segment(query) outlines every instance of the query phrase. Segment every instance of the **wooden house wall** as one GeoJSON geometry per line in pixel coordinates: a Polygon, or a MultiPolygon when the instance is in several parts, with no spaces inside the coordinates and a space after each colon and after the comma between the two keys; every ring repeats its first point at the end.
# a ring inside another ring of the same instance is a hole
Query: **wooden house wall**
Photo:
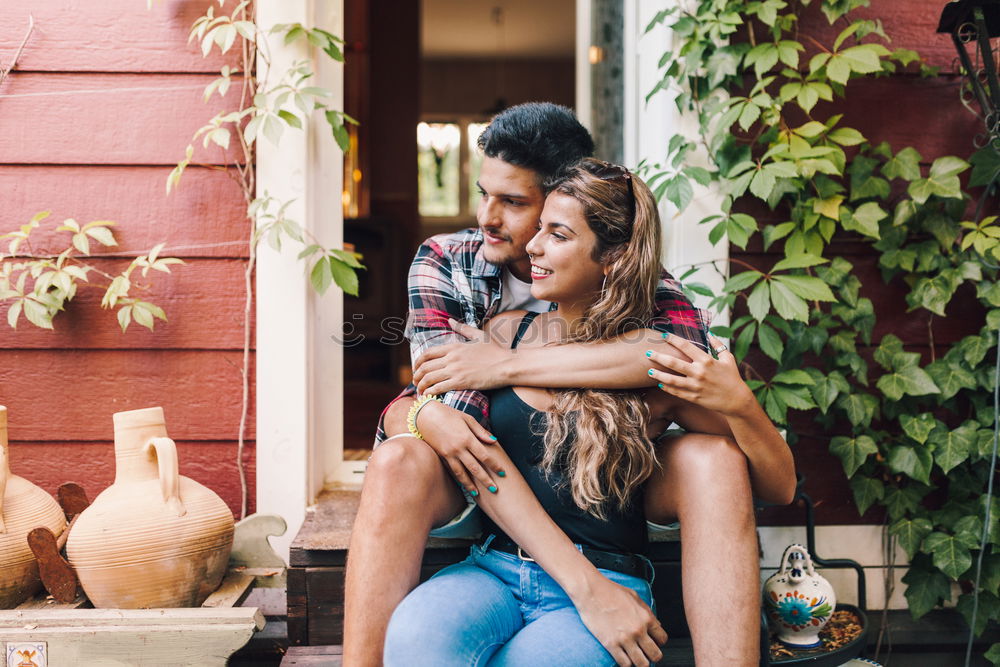
{"type": "MultiPolygon", "coordinates": [[[[922,154],[925,167],[939,156],[954,155],[966,158],[974,151],[973,137],[982,131],[982,123],[959,103],[959,79],[955,75],[955,52],[950,36],[935,33],[943,4],[938,0],[872,0],[870,7],[857,13],[868,18],[880,19],[892,41],[890,48],[916,49],[928,64],[940,68],[938,76],[926,78],[910,73],[852,82],[848,85],[846,101],[818,105],[819,117],[827,117],[829,112],[844,113],[842,124],[858,129],[874,145],[886,140],[895,152],[912,145],[922,154]]],[[[938,355],[949,344],[981,328],[981,316],[967,317],[980,312],[973,295],[960,292],[946,310],[946,319],[921,310],[909,314],[904,300],[907,289],[899,278],[885,286],[877,266],[877,255],[865,243],[835,240],[827,256],[843,256],[855,265],[864,287],[863,294],[872,300],[878,321],[872,340],[876,343],[888,332],[900,337],[908,349],[921,352],[927,362],[931,353],[931,330],[938,355]]],[[[798,471],[806,476],[805,490],[817,501],[816,521],[826,524],[881,523],[882,516],[878,507],[859,518],[839,459],[828,452],[829,441],[833,434],[807,418],[793,418],[793,427],[802,437],[794,449],[798,471]]],[[[831,44],[844,25],[831,26],[818,11],[811,11],[801,23],[802,35],[811,35],[824,44],[831,44]]],[[[745,250],[731,246],[730,256],[765,269],[781,258],[773,252],[765,252],[758,239],[745,250]]],[[[801,512],[793,509],[769,509],[762,518],[763,523],[792,524],[801,523],[801,512]]],[[[755,215],[762,224],[787,220],[759,203],[743,200],[738,206],[755,215]]],[[[758,353],[751,360],[767,370],[767,359],[758,353]]]]}
{"type": "MultiPolygon", "coordinates": [[[[178,444],[181,472],[215,490],[238,513],[241,491],[235,461],[241,397],[243,286],[247,234],[241,191],[226,174],[210,167],[223,162],[221,152],[196,146],[195,159],[174,195],[166,196],[165,180],[197,129],[223,107],[236,108],[235,95],[203,102],[202,90],[228,61],[216,53],[205,60],[195,45],[186,44],[191,23],[213,3],[208,0],[155,0],[149,10],[142,1],[67,2],[60,0],[36,0],[30,3],[0,3],[0,66],[8,66],[27,29],[29,11],[36,25],[13,72],[0,87],[0,234],[16,229],[39,211],[52,210],[52,220],[113,220],[120,247],[93,262],[104,271],[116,271],[157,243],[166,242],[164,253],[186,261],[169,275],[157,274],[141,297],[163,307],[169,317],[151,332],[134,324],[123,335],[112,312],[100,310],[101,290],[83,288],[66,312],[56,318],[54,331],[39,330],[22,320],[16,331],[6,327],[6,306],[0,308],[0,403],[9,409],[12,470],[52,492],[64,480],[82,483],[92,498],[114,480],[112,413],[157,405],[165,409],[168,433],[178,444]]],[[[246,459],[251,508],[254,495],[253,410],[246,459]]],[[[51,239],[41,240],[33,250],[44,251],[51,239]]]]}

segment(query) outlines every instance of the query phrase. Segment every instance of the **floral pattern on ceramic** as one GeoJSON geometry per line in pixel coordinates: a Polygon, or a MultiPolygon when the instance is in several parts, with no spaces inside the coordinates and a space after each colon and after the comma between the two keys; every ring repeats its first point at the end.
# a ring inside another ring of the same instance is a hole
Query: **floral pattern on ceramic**
{"type": "Polygon", "coordinates": [[[8,462],[7,411],[5,406],[0,406],[0,609],[13,608],[34,595],[39,589],[41,584],[36,560],[27,543],[27,534],[37,527],[47,527],[58,537],[66,528],[65,516],[55,499],[39,487],[19,476],[11,474],[8,462]]]}
{"type": "Polygon", "coordinates": [[[162,408],[157,407],[114,414],[116,475],[114,484],[102,492],[86,510],[79,515],[67,540],[67,556],[91,602],[98,608],[197,607],[219,586],[227,566],[233,538],[234,518],[224,501],[208,488],[178,473],[176,445],[167,437],[162,408]]]}
{"type": "Polygon", "coordinates": [[[801,545],[790,545],[783,554],[779,571],[770,577],[764,584],[764,601],[766,612],[772,628],[782,643],[799,648],[815,647],[820,645],[819,632],[829,620],[836,606],[836,597],[832,587],[826,579],[816,573],[807,549],[801,545]]]}

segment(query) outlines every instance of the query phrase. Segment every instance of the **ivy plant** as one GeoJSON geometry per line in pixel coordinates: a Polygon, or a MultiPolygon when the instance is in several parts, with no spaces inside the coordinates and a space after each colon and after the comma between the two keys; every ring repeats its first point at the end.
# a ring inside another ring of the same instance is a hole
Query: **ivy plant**
{"type": "Polygon", "coordinates": [[[280,70],[273,67],[265,36],[255,20],[255,1],[243,0],[227,7],[227,0],[209,1],[205,14],[197,18],[191,28],[188,41],[196,43],[205,58],[216,51],[224,55],[235,49],[238,63],[225,65],[204,90],[205,102],[215,94],[225,97],[234,85],[240,88],[235,107],[214,115],[195,133],[182,158],[167,176],[166,191],[168,195],[178,187],[185,171],[192,163],[195,142],[200,141],[205,148],[216,147],[223,153],[223,165],[206,165],[210,168],[220,168],[234,176],[246,203],[246,222],[250,229],[247,261],[244,273],[244,332],[242,365],[242,403],[236,458],[241,487],[241,517],[247,514],[248,488],[243,460],[250,396],[251,315],[253,300],[253,279],[259,243],[265,242],[279,252],[290,242],[301,246],[297,257],[303,261],[312,287],[322,295],[334,284],[350,295],[358,295],[357,271],[363,268],[360,255],[346,248],[328,247],[309,235],[308,230],[285,213],[293,201],[282,201],[265,192],[257,194],[255,179],[257,142],[262,140],[277,144],[286,132],[302,131],[315,118],[326,125],[342,151],[350,149],[348,125],[358,122],[332,105],[333,91],[314,84],[316,60],[324,58],[343,63],[342,39],[319,27],[294,23],[275,25],[270,30],[285,46],[301,42],[309,52],[309,57],[280,70]],[[266,65],[267,75],[259,78],[256,66],[259,57],[266,65]]]}
{"type": "Polygon", "coordinates": [[[774,372],[748,372],[748,383],[773,421],[787,426],[791,411],[806,411],[830,434],[829,450],[838,457],[860,514],[880,507],[890,534],[910,557],[905,594],[914,618],[950,601],[972,622],[974,564],[987,535],[974,631],[978,634],[1000,618],[1000,503],[992,499],[990,526],[983,526],[995,420],[992,398],[1000,313],[1000,223],[995,215],[979,217],[972,193],[994,203],[1000,166],[1000,141],[995,140],[970,157],[944,156],[928,162],[916,147],[891,148],[887,143],[874,144],[834,111],[858,79],[895,73],[934,74],[915,51],[894,48],[880,21],[855,18],[853,12],[869,0],[695,0],[658,13],[647,29],[665,22],[674,31],[676,47],[660,58],[662,77],[650,95],[666,89],[675,93],[679,108],[700,121],[697,136],[674,136],[661,163],[646,165],[653,192],[684,210],[699,186],[713,186],[723,196],[720,209],[703,220],[712,240],[746,249],[752,240],[779,258],[773,267],[730,261],[724,287],[717,295],[698,285],[696,292],[711,294],[713,307],[736,307],[737,317],[716,332],[731,338],[733,351],[742,361],[755,346],[774,372]],[[903,293],[910,318],[921,322],[931,340],[927,355],[910,350],[894,333],[875,337],[876,311],[866,292],[889,288],[903,293]],[[832,243],[846,240],[870,248],[885,283],[862,284],[857,267],[837,253],[832,243]],[[960,319],[975,332],[945,346],[933,339],[945,317],[960,319]],[[832,42],[808,33],[800,17],[819,10],[836,30],[832,42]],[[771,209],[764,222],[752,212],[771,209]]]}
{"type": "Polygon", "coordinates": [[[117,318],[122,331],[126,331],[132,321],[153,331],[156,319],[166,321],[167,317],[162,308],[135,295],[134,290],[145,290],[149,286],[134,279],[136,270],[145,279],[151,270],[169,273],[171,265],[184,263],[179,258],[159,256],[164,244],[158,244],[146,254],[133,258],[126,268],[117,274],[107,273],[93,263],[92,244],[105,248],[118,246],[112,228],[116,222],[104,220],[91,221],[82,225],[72,218],[65,219],[54,230],[63,241],[57,248],[44,251],[32,247],[32,234],[46,223],[50,211],[41,211],[16,230],[0,236],[0,240],[7,240],[6,251],[0,251],[0,303],[8,302],[7,325],[16,329],[22,315],[32,325],[45,329],[53,329],[53,320],[77,294],[80,286],[104,289],[101,305],[103,309],[117,309],[117,318]]]}

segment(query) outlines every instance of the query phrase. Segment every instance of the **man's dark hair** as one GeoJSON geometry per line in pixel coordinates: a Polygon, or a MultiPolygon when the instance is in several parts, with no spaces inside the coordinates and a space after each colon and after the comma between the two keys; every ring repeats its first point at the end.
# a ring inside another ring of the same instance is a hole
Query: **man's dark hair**
{"type": "Polygon", "coordinates": [[[530,169],[538,173],[541,184],[546,183],[571,165],[593,153],[594,143],[588,131],[580,124],[572,110],[563,106],[546,102],[530,102],[511,107],[496,115],[478,138],[478,146],[486,156],[499,159],[516,166],[530,169]]]}

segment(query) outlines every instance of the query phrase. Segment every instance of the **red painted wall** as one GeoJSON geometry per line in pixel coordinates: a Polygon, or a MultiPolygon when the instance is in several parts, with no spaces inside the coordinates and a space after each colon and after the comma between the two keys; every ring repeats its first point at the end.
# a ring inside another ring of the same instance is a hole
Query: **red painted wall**
{"type": "MultiPolygon", "coordinates": [[[[101,290],[83,288],[68,310],[56,318],[55,331],[42,331],[22,321],[16,331],[6,327],[6,306],[0,306],[0,402],[9,408],[12,470],[52,492],[65,480],[82,483],[92,498],[114,480],[112,413],[160,404],[166,411],[168,433],[178,444],[181,472],[215,490],[238,513],[241,492],[235,458],[241,403],[243,276],[247,234],[241,193],[231,178],[207,167],[224,161],[220,151],[197,148],[194,161],[205,164],[188,168],[175,194],[165,195],[165,180],[197,129],[222,108],[235,108],[235,98],[202,100],[202,89],[227,61],[216,53],[206,60],[187,38],[190,25],[211,3],[207,0],[155,0],[150,11],[141,0],[111,0],[83,5],[55,0],[36,0],[29,5],[0,3],[0,64],[8,67],[33,15],[36,25],[15,68],[0,90],[0,234],[16,229],[40,210],[52,210],[52,219],[115,220],[119,251],[140,255],[159,242],[168,243],[164,253],[186,260],[169,275],[157,274],[144,298],[165,308],[169,319],[151,332],[134,324],[122,335],[113,313],[99,309],[101,290]]],[[[245,460],[251,510],[254,496],[253,411],[245,460]]],[[[114,257],[94,261],[104,271],[119,270],[130,260],[114,257]]]]}
{"type": "MultiPolygon", "coordinates": [[[[929,78],[908,74],[851,82],[847,89],[847,99],[819,109],[824,118],[830,111],[844,114],[843,124],[860,130],[874,145],[887,140],[895,151],[913,145],[928,164],[941,155],[955,155],[966,158],[973,152],[973,137],[982,130],[981,123],[959,103],[959,80],[954,73],[955,52],[950,36],[935,33],[944,0],[872,0],[871,7],[858,11],[858,16],[881,20],[892,42],[889,47],[915,49],[931,65],[941,68],[938,76],[929,78]]],[[[832,434],[793,410],[793,427],[802,438],[794,448],[798,471],[807,477],[805,489],[817,502],[816,519],[822,524],[882,523],[878,508],[859,518],[839,459],[827,451],[832,434]]],[[[863,294],[872,300],[879,319],[873,337],[876,342],[889,331],[900,337],[909,349],[929,355],[928,312],[906,313],[905,288],[898,282],[886,287],[879,274],[876,255],[863,243],[835,240],[830,254],[843,256],[855,265],[864,286],[863,294]]],[[[983,321],[972,318],[933,318],[934,342],[938,346],[947,345],[979,329],[983,321]]],[[[801,23],[801,34],[811,35],[824,44],[831,44],[846,24],[829,25],[816,3],[801,23]]],[[[772,253],[765,253],[758,238],[744,251],[732,246],[731,256],[765,269],[781,258],[772,253]]],[[[801,524],[800,509],[767,509],[761,518],[764,524],[801,524]]],[[[740,205],[764,224],[785,221],[759,202],[744,200],[740,205]]],[[[946,311],[950,315],[979,311],[972,298],[960,291],[946,311]]],[[[758,355],[751,361],[764,371],[771,366],[763,355],[758,355]]]]}

